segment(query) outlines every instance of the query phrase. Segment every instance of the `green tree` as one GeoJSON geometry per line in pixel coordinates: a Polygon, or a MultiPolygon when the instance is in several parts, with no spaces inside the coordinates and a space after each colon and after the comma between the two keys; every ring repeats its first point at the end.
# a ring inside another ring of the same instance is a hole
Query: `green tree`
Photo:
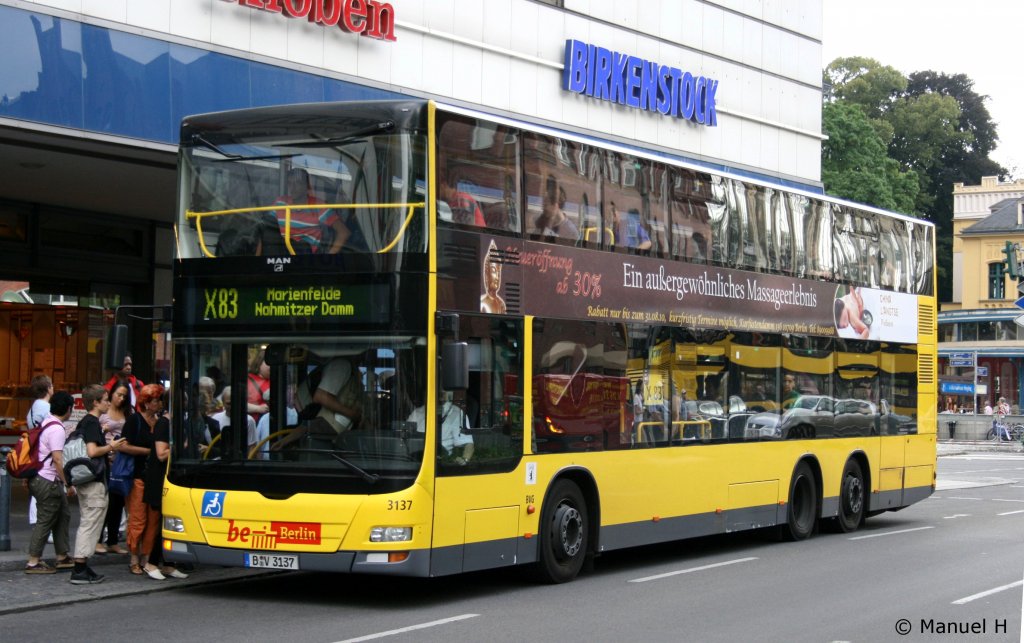
{"type": "Polygon", "coordinates": [[[836,59],[826,67],[825,73],[826,85],[825,102],[843,101],[859,105],[869,118],[880,118],[895,99],[906,91],[908,80],[902,73],[892,67],[882,65],[874,59],[865,57],[848,57],[836,59]]]}
{"type": "Polygon", "coordinates": [[[825,104],[823,112],[823,128],[828,137],[822,148],[822,179],[827,193],[854,201],[905,212],[912,212],[918,189],[918,178],[912,170],[901,170],[898,163],[887,155],[887,144],[879,137],[875,128],[859,106],[844,101],[825,104]]]}
{"type": "Polygon", "coordinates": [[[962,131],[957,127],[961,114],[960,107],[952,97],[931,93],[925,93],[920,95],[903,97],[895,101],[885,117],[895,133],[888,147],[889,156],[897,161],[903,169],[915,170],[920,182],[920,188],[914,210],[937,222],[944,218],[932,208],[937,196],[932,187],[932,170],[940,164],[944,150],[955,149],[968,144],[974,138],[969,131],[962,131]]]}
{"type": "MultiPolygon", "coordinates": [[[[932,71],[912,73],[903,96],[909,100],[916,97],[937,96],[956,102],[960,113],[952,126],[956,135],[946,138],[932,158],[932,163],[927,167],[917,166],[927,174],[933,219],[943,228],[943,232],[951,235],[953,210],[952,187],[954,183],[978,184],[983,176],[1007,177],[1008,171],[989,157],[998,144],[997,128],[985,105],[986,96],[977,94],[973,89],[973,81],[964,74],[949,75],[932,71]]],[[[900,158],[901,150],[893,149],[890,154],[903,162],[909,159],[900,158]]]]}
{"type": "Polygon", "coordinates": [[[915,72],[908,77],[866,56],[834,59],[823,73],[823,128],[830,138],[823,146],[822,179],[828,192],[881,207],[896,209],[929,219],[936,224],[940,299],[948,302],[951,292],[952,184],[958,182],[977,184],[984,175],[1006,176],[1007,171],[988,157],[998,142],[997,130],[984,104],[987,97],[975,93],[972,80],[963,74],[949,75],[932,71],[915,72]],[[864,135],[864,123],[837,106],[856,106],[876,133],[877,141],[864,135]],[[896,168],[877,159],[878,140],[885,146],[887,159],[896,164],[896,168]],[[851,134],[839,133],[846,127],[854,127],[851,134]],[[877,178],[870,180],[862,173],[874,173],[877,178]]]}

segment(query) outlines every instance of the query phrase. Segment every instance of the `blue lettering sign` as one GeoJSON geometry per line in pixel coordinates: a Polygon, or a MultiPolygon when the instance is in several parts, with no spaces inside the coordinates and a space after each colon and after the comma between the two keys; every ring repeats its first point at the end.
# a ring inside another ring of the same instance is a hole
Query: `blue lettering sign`
{"type": "Polygon", "coordinates": [[[717,91],[720,81],[704,76],[695,76],[678,68],[660,64],[627,54],[588,44],[578,40],[567,39],[561,85],[564,90],[659,114],[675,116],[711,127],[717,126],[717,91]]]}

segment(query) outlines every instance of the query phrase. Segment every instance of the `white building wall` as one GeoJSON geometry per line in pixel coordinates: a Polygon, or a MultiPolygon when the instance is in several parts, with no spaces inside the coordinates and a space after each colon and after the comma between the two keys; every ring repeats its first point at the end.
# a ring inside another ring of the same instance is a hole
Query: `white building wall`
{"type": "Polygon", "coordinates": [[[821,0],[565,0],[565,11],[531,0],[391,0],[397,20],[396,42],[381,41],[217,0],[23,0],[21,7],[57,10],[67,17],[205,48],[426,97],[434,97],[715,162],[809,183],[820,181],[821,115],[821,0]],[[565,39],[574,38],[719,80],[717,127],[707,127],[566,92],[560,88],[565,39]]]}

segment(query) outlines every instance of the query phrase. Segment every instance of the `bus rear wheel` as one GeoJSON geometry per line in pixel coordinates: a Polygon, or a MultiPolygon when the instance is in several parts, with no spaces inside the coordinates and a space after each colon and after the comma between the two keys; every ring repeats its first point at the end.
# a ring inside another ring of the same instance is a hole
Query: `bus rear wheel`
{"type": "Polygon", "coordinates": [[[589,521],[586,505],[579,487],[571,481],[562,479],[558,481],[551,490],[541,516],[540,531],[540,552],[537,569],[540,580],[551,583],[563,583],[571,580],[577,576],[583,565],[587,553],[589,521]]]}
{"type": "Polygon", "coordinates": [[[863,473],[861,467],[857,461],[852,459],[847,462],[842,475],[839,502],[839,511],[835,522],[841,532],[847,533],[857,530],[862,523],[865,513],[865,486],[863,473]]]}
{"type": "Polygon", "coordinates": [[[791,480],[789,499],[787,507],[787,522],[780,526],[780,537],[785,540],[796,541],[806,539],[812,535],[816,523],[818,503],[817,498],[817,484],[809,466],[802,461],[796,468],[791,480]]]}

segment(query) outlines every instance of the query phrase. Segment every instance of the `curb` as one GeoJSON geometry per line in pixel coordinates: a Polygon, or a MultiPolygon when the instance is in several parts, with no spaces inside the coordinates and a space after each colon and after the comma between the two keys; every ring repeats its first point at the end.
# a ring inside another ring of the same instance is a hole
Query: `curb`
{"type": "MultiPolygon", "coordinates": [[[[66,605],[127,596],[135,596],[195,587],[239,582],[253,578],[290,572],[283,572],[276,570],[254,570],[238,568],[203,568],[185,580],[153,581],[144,577],[131,576],[129,583],[119,576],[113,579],[108,575],[107,582],[94,585],[71,586],[66,580],[58,583],[46,582],[45,587],[61,594],[54,596],[42,596],[43,592],[21,592],[18,596],[6,597],[0,604],[0,616],[13,613],[23,613],[38,610],[52,608],[56,605],[66,605]],[[17,600],[22,596],[31,600],[22,601],[17,600]]],[[[44,577],[68,578],[67,574],[58,573],[44,577]]],[[[27,588],[24,584],[18,584],[21,589],[27,588]]]]}

